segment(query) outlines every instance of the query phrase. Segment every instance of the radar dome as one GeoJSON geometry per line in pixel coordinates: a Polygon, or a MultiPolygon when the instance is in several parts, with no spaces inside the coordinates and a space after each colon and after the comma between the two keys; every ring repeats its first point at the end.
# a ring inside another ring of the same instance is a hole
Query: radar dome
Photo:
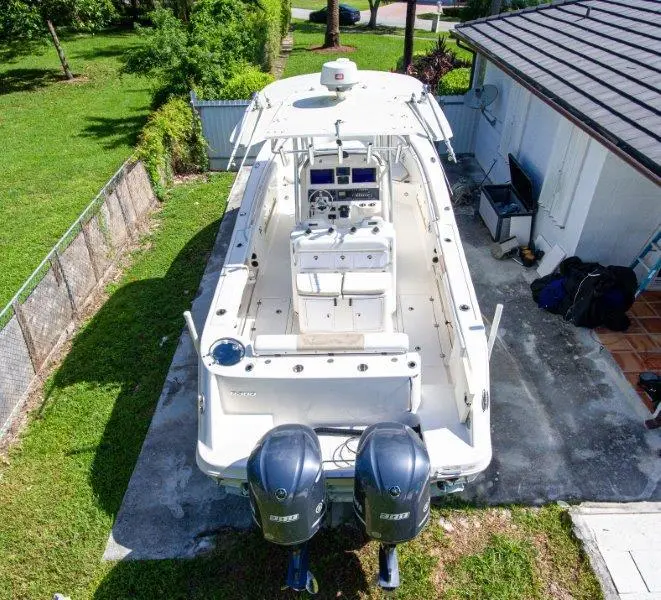
{"type": "Polygon", "coordinates": [[[354,62],[346,58],[339,58],[335,60],[325,63],[322,68],[320,82],[331,91],[342,93],[348,91],[359,82],[359,76],[357,66],[354,62]]]}

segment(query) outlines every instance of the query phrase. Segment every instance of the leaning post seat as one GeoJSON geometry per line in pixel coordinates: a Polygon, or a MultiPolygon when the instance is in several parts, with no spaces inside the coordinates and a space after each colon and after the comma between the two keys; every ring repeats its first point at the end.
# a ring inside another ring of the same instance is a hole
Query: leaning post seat
{"type": "Polygon", "coordinates": [[[390,317],[395,309],[395,237],[393,225],[379,218],[366,220],[358,226],[341,231],[331,227],[321,227],[304,224],[305,228],[297,228],[291,235],[291,250],[294,308],[299,318],[299,325],[301,333],[335,331],[364,332],[390,331],[392,326],[390,317]]]}

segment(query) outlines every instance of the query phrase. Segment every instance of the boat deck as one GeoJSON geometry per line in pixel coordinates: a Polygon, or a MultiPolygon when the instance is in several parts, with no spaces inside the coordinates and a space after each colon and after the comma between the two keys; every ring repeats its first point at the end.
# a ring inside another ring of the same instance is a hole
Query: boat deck
{"type": "MultiPolygon", "coordinates": [[[[428,251],[424,242],[424,224],[416,203],[414,186],[410,184],[395,184],[394,218],[397,245],[396,310],[393,316],[393,330],[409,335],[409,350],[419,352],[422,358],[422,404],[419,410],[424,429],[446,428],[465,442],[469,442],[469,434],[464,424],[459,421],[449,370],[444,359],[450,353],[450,340],[441,303],[430,269],[428,251]]],[[[271,221],[268,251],[262,259],[249,307],[244,332],[250,332],[251,338],[259,334],[295,334],[299,332],[297,315],[293,312],[289,246],[290,234],[295,225],[293,201],[288,204],[281,201],[276,204],[271,221]]]]}

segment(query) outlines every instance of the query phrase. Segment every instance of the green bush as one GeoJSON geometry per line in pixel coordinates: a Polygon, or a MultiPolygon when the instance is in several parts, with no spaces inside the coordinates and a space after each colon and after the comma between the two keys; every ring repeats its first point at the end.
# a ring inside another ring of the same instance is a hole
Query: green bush
{"type": "Polygon", "coordinates": [[[264,73],[254,66],[247,65],[229,80],[223,88],[219,99],[232,100],[250,99],[254,93],[262,89],[274,80],[274,77],[268,73],[264,73]]]}
{"type": "MultiPolygon", "coordinates": [[[[491,9],[491,0],[469,0],[460,16],[463,21],[472,20],[488,16],[491,9]]],[[[540,4],[540,0],[503,0],[501,7],[501,12],[522,9],[528,7],[536,6],[540,4]]]]}
{"type": "Polygon", "coordinates": [[[176,17],[170,9],[157,9],[150,14],[154,27],[141,29],[145,42],[127,54],[124,71],[150,77],[155,82],[155,99],[157,104],[173,95],[183,95],[193,88],[200,98],[219,98],[228,82],[239,74],[246,62],[268,71],[279,52],[282,33],[288,28],[288,19],[284,18],[284,4],[289,5],[289,0],[198,0],[192,6],[189,23],[185,23],[176,17]]]}
{"type": "Polygon", "coordinates": [[[441,77],[438,85],[437,92],[438,95],[460,95],[466,93],[470,86],[470,77],[471,69],[466,67],[451,70],[441,77]]]}
{"type": "Polygon", "coordinates": [[[200,120],[189,104],[181,98],[173,98],[152,113],[140,136],[136,150],[136,157],[143,161],[151,179],[157,196],[162,198],[167,187],[172,184],[174,174],[199,172],[207,169],[206,145],[202,133],[200,120]]]}
{"type": "Polygon", "coordinates": [[[452,17],[462,19],[464,11],[464,6],[451,6],[447,7],[443,6],[443,14],[448,17],[452,17]]]}

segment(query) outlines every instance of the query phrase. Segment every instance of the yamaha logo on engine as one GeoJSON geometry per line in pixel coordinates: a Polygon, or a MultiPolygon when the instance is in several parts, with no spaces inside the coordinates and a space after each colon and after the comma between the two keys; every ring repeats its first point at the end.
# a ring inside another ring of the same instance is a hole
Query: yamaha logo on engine
{"type": "Polygon", "coordinates": [[[380,513],[379,519],[384,520],[396,521],[408,519],[410,516],[410,512],[406,512],[402,513],[396,513],[392,514],[386,513],[380,513]]]}
{"type": "Polygon", "coordinates": [[[295,514],[282,516],[274,515],[269,515],[269,520],[273,522],[286,523],[296,522],[299,518],[299,513],[295,514]]]}

